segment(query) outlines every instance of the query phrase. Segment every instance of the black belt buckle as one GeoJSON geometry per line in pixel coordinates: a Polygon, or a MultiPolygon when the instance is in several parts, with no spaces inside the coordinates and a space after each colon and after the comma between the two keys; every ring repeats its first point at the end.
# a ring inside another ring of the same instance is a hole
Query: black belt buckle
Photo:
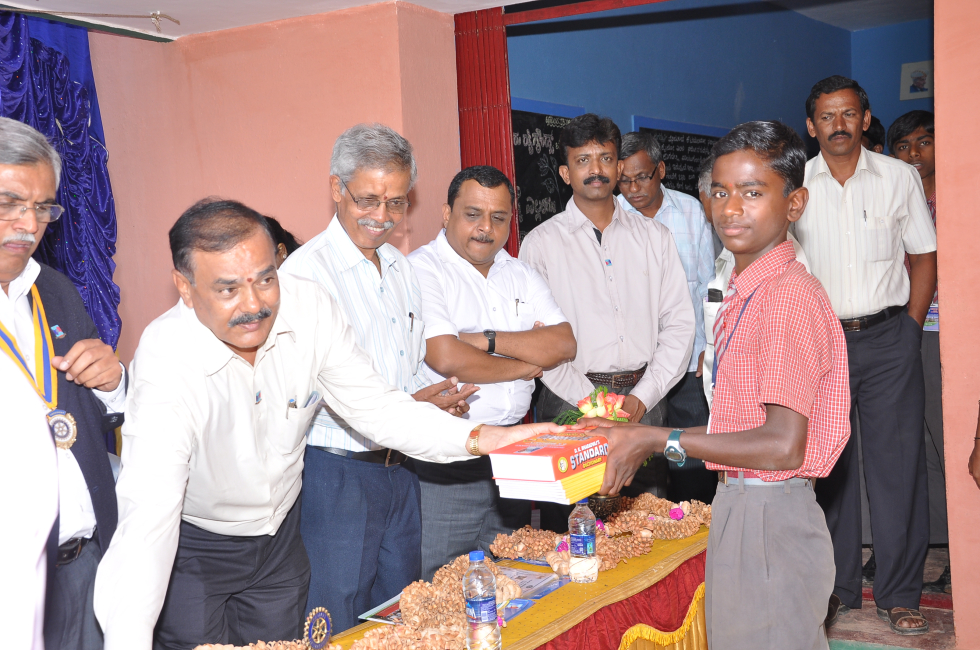
{"type": "Polygon", "coordinates": [[[59,546],[56,566],[63,566],[69,564],[77,559],[80,555],[82,549],[89,540],[85,538],[71,539],[59,546]]]}

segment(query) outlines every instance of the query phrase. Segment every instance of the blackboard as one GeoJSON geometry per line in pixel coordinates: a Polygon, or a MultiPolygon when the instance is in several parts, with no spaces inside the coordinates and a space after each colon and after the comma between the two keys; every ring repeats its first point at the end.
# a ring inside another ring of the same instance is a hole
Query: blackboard
{"type": "Polygon", "coordinates": [[[518,224],[520,240],[539,223],[564,210],[565,205],[572,195],[572,189],[559,177],[558,168],[564,163],[558,142],[561,131],[572,118],[516,110],[512,110],[512,126],[515,166],[518,224]]]}
{"type": "Polygon", "coordinates": [[[638,131],[652,133],[662,148],[666,171],[663,183],[668,188],[686,193],[696,198],[698,197],[698,172],[701,162],[709,156],[713,144],[721,138],[715,136],[645,127],[641,125],[638,131]]]}

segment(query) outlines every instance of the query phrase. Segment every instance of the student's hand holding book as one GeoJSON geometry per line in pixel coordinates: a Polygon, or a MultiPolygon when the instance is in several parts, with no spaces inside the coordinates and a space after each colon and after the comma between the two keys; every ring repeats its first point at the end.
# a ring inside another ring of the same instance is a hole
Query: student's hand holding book
{"type": "Polygon", "coordinates": [[[624,486],[630,485],[637,471],[652,454],[664,451],[670,429],[614,421],[602,418],[583,418],[574,428],[595,427],[606,427],[594,432],[606,438],[609,446],[604,479],[599,495],[618,494],[624,486]]]}

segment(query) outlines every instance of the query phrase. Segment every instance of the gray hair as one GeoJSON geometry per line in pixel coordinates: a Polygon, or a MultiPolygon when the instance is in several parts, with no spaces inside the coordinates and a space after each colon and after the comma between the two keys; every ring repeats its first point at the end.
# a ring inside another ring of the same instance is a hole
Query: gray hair
{"type": "Polygon", "coordinates": [[[699,192],[709,196],[711,195],[712,172],[714,160],[712,156],[709,156],[702,160],[699,168],[698,187],[699,192]]]}
{"type": "Polygon", "coordinates": [[[55,177],[56,187],[60,185],[61,167],[61,157],[44,135],[30,126],[14,119],[0,117],[0,164],[7,165],[31,165],[46,164],[50,165],[55,177]]]}
{"type": "Polygon", "coordinates": [[[374,124],[358,124],[348,129],[338,137],[333,148],[330,173],[337,176],[345,183],[349,183],[359,169],[410,170],[409,190],[415,185],[417,178],[417,168],[412,145],[392,128],[375,122],[374,124]]]}
{"type": "Polygon", "coordinates": [[[656,168],[663,160],[663,156],[661,148],[653,134],[645,132],[631,132],[623,135],[620,151],[620,160],[624,160],[632,156],[641,151],[645,151],[653,163],[656,168]]]}

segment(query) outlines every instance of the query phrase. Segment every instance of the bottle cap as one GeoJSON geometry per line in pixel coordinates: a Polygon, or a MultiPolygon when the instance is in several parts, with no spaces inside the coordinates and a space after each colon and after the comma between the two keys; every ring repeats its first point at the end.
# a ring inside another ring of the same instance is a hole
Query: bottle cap
{"type": "Polygon", "coordinates": [[[588,505],[588,497],[577,502],[577,505],[588,505]]]}
{"type": "Polygon", "coordinates": [[[477,550],[469,553],[469,559],[471,562],[478,561],[483,561],[485,556],[483,550],[477,550]]]}

